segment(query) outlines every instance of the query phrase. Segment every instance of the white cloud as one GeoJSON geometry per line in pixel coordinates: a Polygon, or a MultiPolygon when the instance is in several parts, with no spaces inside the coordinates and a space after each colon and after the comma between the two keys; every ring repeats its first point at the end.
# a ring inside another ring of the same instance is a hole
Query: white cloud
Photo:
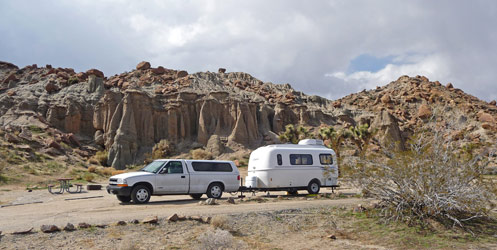
{"type": "Polygon", "coordinates": [[[411,76],[422,75],[427,77],[431,80],[434,81],[438,79],[448,79],[450,70],[447,67],[447,59],[440,55],[435,54],[435,55],[424,56],[418,55],[402,56],[394,59],[393,61],[399,64],[388,64],[382,69],[376,72],[364,71],[360,71],[347,74],[341,71],[326,74],[325,76],[335,78],[343,81],[349,85],[355,86],[355,91],[359,91],[363,89],[372,89],[378,86],[383,85],[392,81],[403,75],[407,75],[411,76]]]}
{"type": "Polygon", "coordinates": [[[266,82],[289,83],[298,90],[331,98],[338,98],[361,89],[386,84],[403,74],[426,75],[432,80],[451,82],[457,87],[486,100],[495,99],[497,92],[495,64],[497,66],[497,1],[449,1],[411,0],[401,1],[389,0],[367,1],[315,1],[309,2],[293,0],[213,1],[196,0],[186,1],[165,0],[145,1],[117,0],[94,1],[84,0],[75,1],[50,0],[46,1],[0,1],[0,60],[10,61],[21,66],[35,63],[74,68],[81,71],[95,66],[109,75],[129,70],[142,60],[150,61],[153,66],[162,65],[169,68],[185,69],[190,72],[214,70],[222,66],[231,71],[245,71],[266,82]],[[363,53],[379,57],[397,56],[392,64],[376,72],[348,72],[350,61],[363,53]]]}

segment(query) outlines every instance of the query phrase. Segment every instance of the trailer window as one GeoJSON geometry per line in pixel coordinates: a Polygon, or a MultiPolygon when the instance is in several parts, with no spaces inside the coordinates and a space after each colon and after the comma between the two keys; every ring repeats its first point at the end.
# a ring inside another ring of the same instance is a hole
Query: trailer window
{"type": "Polygon", "coordinates": [[[277,163],[278,165],[282,165],[282,158],[281,154],[277,154],[277,163]]]}
{"type": "Polygon", "coordinates": [[[333,158],[331,154],[320,154],[319,157],[320,157],[320,161],[321,165],[329,165],[333,164],[333,158]]]}
{"type": "Polygon", "coordinates": [[[192,162],[192,166],[194,170],[194,171],[201,172],[232,172],[233,170],[230,164],[229,163],[209,162],[192,162]]]}
{"type": "Polygon", "coordinates": [[[290,164],[293,165],[312,165],[313,163],[312,155],[308,154],[290,154],[290,164]]]}

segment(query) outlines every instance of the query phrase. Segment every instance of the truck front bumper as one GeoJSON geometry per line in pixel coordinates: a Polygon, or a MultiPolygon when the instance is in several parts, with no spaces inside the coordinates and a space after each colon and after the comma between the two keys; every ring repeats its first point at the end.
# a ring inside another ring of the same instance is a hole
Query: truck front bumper
{"type": "Polygon", "coordinates": [[[106,188],[108,193],[122,196],[130,196],[131,194],[132,188],[130,187],[121,187],[114,185],[108,185],[106,188]]]}

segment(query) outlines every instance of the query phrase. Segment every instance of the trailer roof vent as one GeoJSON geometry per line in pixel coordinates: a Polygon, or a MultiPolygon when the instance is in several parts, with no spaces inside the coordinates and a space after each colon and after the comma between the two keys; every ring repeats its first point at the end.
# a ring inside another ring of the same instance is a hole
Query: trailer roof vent
{"type": "Polygon", "coordinates": [[[300,140],[298,144],[301,145],[324,145],[323,140],[315,139],[303,139],[305,140],[300,140]]]}

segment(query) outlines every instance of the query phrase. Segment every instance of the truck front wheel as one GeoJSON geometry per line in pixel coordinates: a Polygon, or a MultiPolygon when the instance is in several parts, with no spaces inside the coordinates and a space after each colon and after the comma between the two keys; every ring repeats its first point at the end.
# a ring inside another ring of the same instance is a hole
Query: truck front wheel
{"type": "Polygon", "coordinates": [[[132,198],[134,203],[136,204],[140,204],[147,203],[150,199],[151,193],[149,188],[144,185],[139,185],[135,187],[134,187],[132,192],[131,194],[131,198],[132,198]]]}
{"type": "Polygon", "coordinates": [[[131,197],[129,196],[127,196],[117,195],[117,199],[122,202],[125,203],[127,203],[131,201],[131,197]]]}
{"type": "Polygon", "coordinates": [[[222,185],[218,183],[211,183],[208,188],[206,193],[209,198],[213,198],[217,199],[221,198],[223,191],[222,185]]]}

